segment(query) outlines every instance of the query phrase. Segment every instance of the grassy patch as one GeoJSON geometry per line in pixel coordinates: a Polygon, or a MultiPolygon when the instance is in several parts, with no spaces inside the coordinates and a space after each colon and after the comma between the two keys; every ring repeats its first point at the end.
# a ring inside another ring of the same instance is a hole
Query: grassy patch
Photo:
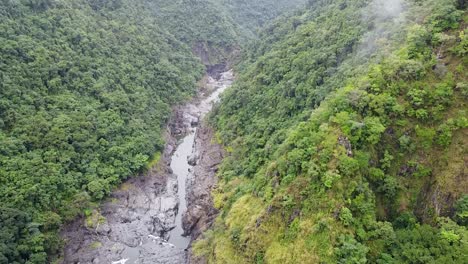
{"type": "Polygon", "coordinates": [[[96,209],[95,209],[91,211],[86,211],[85,214],[86,218],[85,219],[85,224],[87,228],[93,228],[91,229],[97,228],[99,224],[102,224],[106,222],[106,218],[96,209]]]}
{"type": "Polygon", "coordinates": [[[98,241],[95,241],[93,242],[88,246],[92,249],[97,249],[101,247],[102,247],[102,243],[98,241]]]}
{"type": "Polygon", "coordinates": [[[153,168],[157,166],[160,160],[162,155],[161,156],[161,152],[158,152],[153,155],[153,156],[149,161],[146,167],[147,170],[151,170],[153,168]]]}

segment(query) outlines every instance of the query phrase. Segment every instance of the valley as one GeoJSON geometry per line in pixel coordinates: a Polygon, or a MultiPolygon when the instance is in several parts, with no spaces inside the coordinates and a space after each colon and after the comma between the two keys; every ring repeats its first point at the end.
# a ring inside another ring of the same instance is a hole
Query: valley
{"type": "Polygon", "coordinates": [[[85,263],[133,264],[142,263],[238,264],[336,263],[345,264],[384,263],[465,263],[468,250],[467,98],[468,94],[468,20],[467,3],[462,0],[255,0],[5,0],[0,3],[0,264],[85,263]]]}
{"type": "Polygon", "coordinates": [[[187,209],[192,213],[194,205],[210,203],[206,200],[215,179],[214,173],[210,173],[222,159],[218,158],[211,162],[212,155],[221,156],[222,149],[215,146],[215,151],[207,152],[213,138],[206,134],[207,127],[204,118],[215,102],[219,100],[219,95],[230,86],[233,80],[232,70],[205,77],[200,92],[191,102],[175,107],[166,132],[166,146],[159,163],[146,173],[122,184],[120,188],[112,192],[102,206],[98,208],[86,219],[79,219],[64,229],[63,236],[66,241],[64,263],[188,263],[187,250],[191,241],[192,230],[184,227],[197,225],[200,219],[184,217],[184,225],[182,219],[187,213],[187,209]],[[199,178],[206,178],[211,184],[200,181],[199,178]],[[208,163],[198,163],[199,160],[208,160],[208,163]],[[187,200],[191,208],[187,208],[187,200]],[[87,226],[81,226],[84,221],[87,226]]]}

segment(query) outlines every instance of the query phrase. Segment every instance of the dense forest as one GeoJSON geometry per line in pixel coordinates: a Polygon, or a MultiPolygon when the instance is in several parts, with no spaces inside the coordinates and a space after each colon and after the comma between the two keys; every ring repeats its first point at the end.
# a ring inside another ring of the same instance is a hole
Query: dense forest
{"type": "Polygon", "coordinates": [[[266,26],[261,32],[259,38],[250,45],[237,68],[237,80],[211,116],[211,121],[228,153],[219,172],[219,183],[213,194],[216,207],[221,211],[213,227],[194,245],[195,253],[212,263],[466,263],[468,248],[467,216],[468,192],[466,165],[468,131],[467,106],[467,23],[468,15],[464,1],[446,0],[376,1],[362,0],[317,0],[307,2],[307,7],[266,26]]]}
{"type": "Polygon", "coordinates": [[[244,42],[255,37],[256,28],[289,6],[300,2],[265,7],[241,2],[231,3],[227,9],[223,0],[184,1],[141,0],[5,0],[0,2],[0,263],[44,263],[52,261],[51,257],[61,250],[62,242],[57,232],[64,223],[88,212],[116,186],[127,178],[137,174],[153,163],[164,145],[163,133],[173,105],[185,100],[195,94],[198,80],[203,76],[206,66],[225,61],[229,52],[240,47],[244,42]],[[240,8],[252,13],[232,17],[233,12],[240,12],[240,8]],[[248,30],[238,24],[237,19],[250,23],[248,30]],[[196,57],[206,55],[208,59],[196,57]]]}
{"type": "Polygon", "coordinates": [[[45,263],[46,253],[56,252],[60,246],[56,230],[62,223],[82,213],[92,202],[100,200],[118,183],[142,169],[164,144],[162,136],[163,127],[171,112],[171,106],[195,93],[196,81],[203,75],[203,65],[192,54],[190,48],[158,26],[143,6],[132,1],[23,1],[3,1],[1,6],[0,27],[0,79],[0,198],[1,204],[0,263],[23,263],[27,259],[31,263],[45,263]]]}
{"type": "Polygon", "coordinates": [[[48,263],[56,261],[63,244],[58,232],[64,224],[88,213],[125,179],[139,174],[155,163],[164,145],[164,132],[173,107],[195,95],[198,83],[208,68],[218,64],[235,64],[236,81],[209,117],[218,141],[225,147],[227,155],[218,173],[219,182],[213,193],[216,208],[221,212],[212,227],[194,245],[194,253],[210,263],[466,263],[468,248],[468,178],[466,173],[468,128],[467,109],[468,90],[467,67],[468,40],[466,3],[462,0],[151,0],[1,0],[0,5],[0,263],[48,263]]]}
{"type": "Polygon", "coordinates": [[[149,8],[153,11],[153,15],[157,20],[159,25],[163,25],[173,34],[185,43],[189,43],[195,54],[199,56],[205,64],[215,64],[233,60],[234,50],[238,49],[243,46],[251,40],[257,38],[257,30],[281,14],[302,5],[306,0],[291,0],[287,1],[281,0],[258,0],[254,1],[242,0],[205,0],[201,1],[177,0],[172,1],[162,0],[147,0],[146,2],[149,8]]]}

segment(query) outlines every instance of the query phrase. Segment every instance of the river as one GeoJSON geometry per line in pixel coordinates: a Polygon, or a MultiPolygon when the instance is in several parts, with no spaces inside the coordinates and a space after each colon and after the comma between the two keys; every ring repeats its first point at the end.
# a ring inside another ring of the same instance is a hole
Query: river
{"type": "Polygon", "coordinates": [[[209,220],[201,219],[207,216],[213,217],[215,213],[212,208],[209,193],[215,182],[213,169],[222,159],[221,148],[211,144],[213,135],[202,120],[212,108],[213,103],[217,102],[221,93],[231,85],[233,80],[233,71],[228,71],[205,77],[203,86],[198,95],[190,102],[174,109],[174,114],[168,126],[166,139],[167,143],[160,162],[146,174],[129,180],[111,194],[96,213],[100,218],[96,225],[86,225],[87,219],[78,219],[63,230],[62,235],[66,241],[63,259],[63,263],[99,263],[122,264],[161,263],[187,263],[190,243],[194,235],[190,231],[195,230],[199,235],[201,228],[196,226],[209,220]]]}

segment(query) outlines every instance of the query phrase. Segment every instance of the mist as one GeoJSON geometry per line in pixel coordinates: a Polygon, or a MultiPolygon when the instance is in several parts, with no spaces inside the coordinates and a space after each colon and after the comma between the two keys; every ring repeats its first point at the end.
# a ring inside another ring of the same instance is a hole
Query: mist
{"type": "Polygon", "coordinates": [[[371,5],[373,11],[376,16],[376,19],[381,21],[391,19],[398,18],[404,10],[403,5],[403,0],[374,0],[371,5]]]}
{"type": "Polygon", "coordinates": [[[391,37],[400,31],[401,26],[405,24],[404,14],[405,8],[405,0],[374,0],[363,13],[362,16],[363,22],[369,24],[369,32],[366,33],[361,42],[358,49],[358,54],[365,57],[372,56],[376,50],[380,50],[385,49],[391,37]]]}

